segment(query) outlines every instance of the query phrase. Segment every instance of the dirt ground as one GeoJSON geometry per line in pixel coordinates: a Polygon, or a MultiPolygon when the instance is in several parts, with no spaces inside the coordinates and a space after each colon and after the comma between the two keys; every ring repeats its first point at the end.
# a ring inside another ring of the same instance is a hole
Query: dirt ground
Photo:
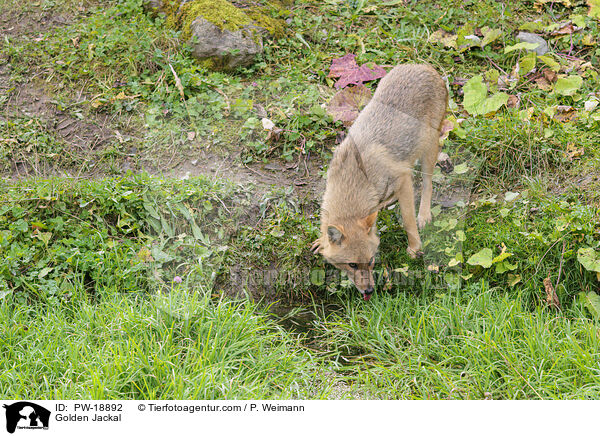
{"type": "MultiPolygon", "coordinates": [[[[83,164],[76,168],[53,168],[27,160],[14,159],[11,163],[12,172],[2,175],[11,179],[35,176],[53,176],[60,175],[78,178],[98,178],[123,174],[128,171],[141,172],[178,178],[191,177],[202,175],[217,178],[225,178],[237,183],[256,185],[262,192],[273,186],[293,186],[300,197],[319,197],[324,187],[324,181],[320,174],[321,163],[314,159],[306,158],[291,164],[274,160],[266,164],[257,163],[240,164],[239,153],[221,153],[198,148],[198,153],[190,158],[184,155],[174,156],[161,162],[149,161],[139,157],[135,147],[131,147],[127,156],[118,163],[118,172],[108,171],[95,163],[98,155],[106,147],[125,137],[139,140],[145,137],[145,131],[134,123],[99,112],[88,112],[83,117],[77,108],[90,97],[83,90],[71,90],[68,104],[59,104],[55,98],[52,81],[47,79],[48,72],[34,65],[24,82],[14,83],[11,79],[11,61],[6,54],[0,53],[0,96],[4,96],[4,106],[0,111],[0,119],[8,120],[17,117],[24,116],[38,120],[43,129],[66,143],[68,152],[74,154],[83,164]]],[[[64,11],[57,11],[53,8],[45,10],[39,7],[21,8],[15,0],[8,0],[0,9],[0,34],[18,38],[42,38],[45,33],[69,24],[79,16],[86,14],[86,7],[95,3],[91,1],[83,1],[70,6],[64,11]]]]}

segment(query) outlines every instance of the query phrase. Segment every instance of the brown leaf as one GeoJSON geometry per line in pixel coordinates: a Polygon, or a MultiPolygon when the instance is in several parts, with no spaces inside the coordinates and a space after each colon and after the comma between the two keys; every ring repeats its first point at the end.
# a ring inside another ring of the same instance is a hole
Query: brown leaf
{"type": "Polygon", "coordinates": [[[338,77],[340,78],[334,85],[336,89],[344,88],[352,84],[359,85],[365,82],[375,80],[385,76],[387,72],[380,66],[373,63],[363,65],[359,67],[355,60],[355,54],[348,54],[340,58],[333,59],[328,76],[329,78],[338,77]]]}
{"type": "Polygon", "coordinates": [[[557,73],[548,68],[545,68],[543,71],[544,78],[550,83],[553,83],[557,81],[557,73]]]}
{"type": "Polygon", "coordinates": [[[454,123],[451,120],[445,119],[442,123],[439,136],[439,140],[442,141],[446,139],[449,135],[449,132],[453,130],[455,126],[454,127],[454,123]]]}
{"type": "Polygon", "coordinates": [[[355,54],[348,54],[340,58],[333,59],[330,67],[330,71],[328,75],[329,78],[339,77],[345,74],[349,70],[357,69],[358,65],[355,60],[355,54]]]}
{"type": "Polygon", "coordinates": [[[346,125],[351,125],[353,121],[357,118],[360,111],[368,102],[372,95],[370,90],[363,85],[346,88],[336,93],[327,106],[327,112],[333,117],[334,121],[341,121],[346,125]]]}
{"type": "Polygon", "coordinates": [[[545,78],[544,77],[540,77],[540,78],[535,79],[535,83],[537,84],[538,88],[544,91],[548,91],[552,90],[552,86],[550,82],[545,78]]]}
{"type": "Polygon", "coordinates": [[[437,164],[441,169],[443,173],[448,174],[452,172],[454,168],[454,166],[448,154],[444,152],[439,152],[437,160],[437,164]]]}
{"type": "Polygon", "coordinates": [[[583,155],[584,155],[585,150],[584,146],[579,148],[572,143],[568,143],[567,146],[567,151],[562,155],[570,161],[583,155]]]}
{"type": "Polygon", "coordinates": [[[262,118],[261,122],[264,129],[268,131],[266,139],[268,141],[277,142],[281,135],[283,129],[277,127],[270,119],[266,118],[262,118]]]}
{"type": "Polygon", "coordinates": [[[555,31],[550,34],[555,35],[565,35],[574,33],[576,30],[572,22],[568,22],[555,31]]]}
{"type": "Polygon", "coordinates": [[[509,108],[516,108],[519,106],[520,102],[520,100],[518,96],[514,95],[509,95],[508,102],[507,100],[506,106],[509,108]]]}
{"type": "Polygon", "coordinates": [[[543,280],[543,282],[546,294],[546,303],[549,307],[553,307],[561,310],[561,305],[557,294],[552,284],[549,276],[543,280]]]}
{"type": "Polygon", "coordinates": [[[564,105],[558,105],[556,108],[556,112],[553,118],[562,123],[573,121],[576,118],[577,114],[576,110],[572,106],[564,105]]]}

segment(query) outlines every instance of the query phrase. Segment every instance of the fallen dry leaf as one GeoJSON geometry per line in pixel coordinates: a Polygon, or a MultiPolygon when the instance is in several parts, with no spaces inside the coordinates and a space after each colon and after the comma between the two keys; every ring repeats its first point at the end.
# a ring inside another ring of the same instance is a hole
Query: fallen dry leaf
{"type": "Polygon", "coordinates": [[[567,23],[563,25],[558,29],[551,33],[551,35],[565,35],[574,33],[576,30],[572,22],[567,22],[567,23]]]}
{"type": "Polygon", "coordinates": [[[372,63],[363,65],[359,67],[355,60],[355,54],[348,54],[340,58],[333,59],[328,76],[329,78],[338,77],[340,78],[334,85],[336,89],[344,88],[352,84],[359,85],[365,82],[375,80],[383,77],[386,75],[386,71],[379,65],[372,63]]]}
{"type": "Polygon", "coordinates": [[[435,264],[432,264],[427,266],[427,270],[434,273],[439,273],[439,266],[435,264]]]}
{"type": "Polygon", "coordinates": [[[519,97],[515,95],[509,95],[506,105],[509,108],[518,108],[520,101],[519,97]]]}
{"type": "Polygon", "coordinates": [[[556,108],[556,112],[553,118],[562,123],[573,121],[576,118],[577,114],[576,110],[572,106],[564,105],[558,105],[556,108]]]}
{"type": "Polygon", "coordinates": [[[169,64],[169,66],[174,77],[175,83],[175,85],[182,99],[185,100],[184,88],[183,87],[180,79],[171,64],[169,64]]]}
{"type": "Polygon", "coordinates": [[[543,71],[544,78],[550,83],[553,83],[557,81],[557,73],[548,68],[545,68],[543,71]]]}
{"type": "Polygon", "coordinates": [[[334,121],[341,121],[348,126],[357,118],[360,111],[368,102],[372,95],[371,91],[363,85],[345,88],[335,94],[327,106],[327,112],[333,117],[334,121]]]}
{"type": "Polygon", "coordinates": [[[451,120],[445,119],[442,123],[439,136],[439,141],[442,142],[448,137],[450,132],[454,129],[455,125],[454,124],[451,120]]]}
{"type": "Polygon", "coordinates": [[[439,166],[443,173],[448,174],[454,171],[454,166],[448,154],[444,152],[440,152],[438,155],[437,161],[437,165],[439,166]]]}
{"type": "Polygon", "coordinates": [[[540,89],[544,91],[548,91],[552,90],[552,86],[550,82],[545,78],[541,77],[536,79],[535,78],[535,82],[539,89],[540,89]]]}
{"type": "Polygon", "coordinates": [[[557,294],[552,284],[549,276],[543,280],[543,282],[546,294],[546,303],[549,307],[553,307],[561,310],[561,305],[557,294]]]}
{"type": "Polygon", "coordinates": [[[566,152],[562,155],[570,161],[574,159],[578,158],[583,155],[585,151],[584,147],[579,147],[579,148],[573,143],[568,143],[566,152]]]}
{"type": "Polygon", "coordinates": [[[262,118],[261,122],[264,130],[272,130],[275,126],[275,124],[269,119],[265,117],[266,118],[262,118]]]}
{"type": "Polygon", "coordinates": [[[270,119],[266,118],[262,118],[261,122],[264,129],[268,131],[267,135],[266,140],[271,140],[275,143],[279,138],[283,130],[283,129],[276,127],[276,126],[270,119]]]}

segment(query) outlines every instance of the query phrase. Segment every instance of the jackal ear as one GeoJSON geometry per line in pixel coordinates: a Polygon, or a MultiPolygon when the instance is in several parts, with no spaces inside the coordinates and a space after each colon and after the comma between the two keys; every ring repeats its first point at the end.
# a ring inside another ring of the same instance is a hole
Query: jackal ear
{"type": "Polygon", "coordinates": [[[378,211],[376,211],[361,220],[360,221],[361,225],[366,229],[370,231],[376,221],[378,213],[378,211]]]}
{"type": "Polygon", "coordinates": [[[327,232],[330,243],[336,244],[340,244],[344,237],[344,236],[340,228],[336,227],[337,226],[330,225],[327,230],[327,232]]]}

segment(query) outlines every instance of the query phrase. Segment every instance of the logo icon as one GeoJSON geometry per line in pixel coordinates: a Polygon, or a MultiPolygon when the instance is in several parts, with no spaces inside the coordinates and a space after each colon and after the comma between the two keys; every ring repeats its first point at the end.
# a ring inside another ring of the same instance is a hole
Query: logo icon
{"type": "Polygon", "coordinates": [[[2,405],[6,410],[6,428],[9,433],[14,433],[16,428],[23,429],[48,429],[51,412],[43,407],[31,402],[22,401],[7,405],[2,405]]]}

